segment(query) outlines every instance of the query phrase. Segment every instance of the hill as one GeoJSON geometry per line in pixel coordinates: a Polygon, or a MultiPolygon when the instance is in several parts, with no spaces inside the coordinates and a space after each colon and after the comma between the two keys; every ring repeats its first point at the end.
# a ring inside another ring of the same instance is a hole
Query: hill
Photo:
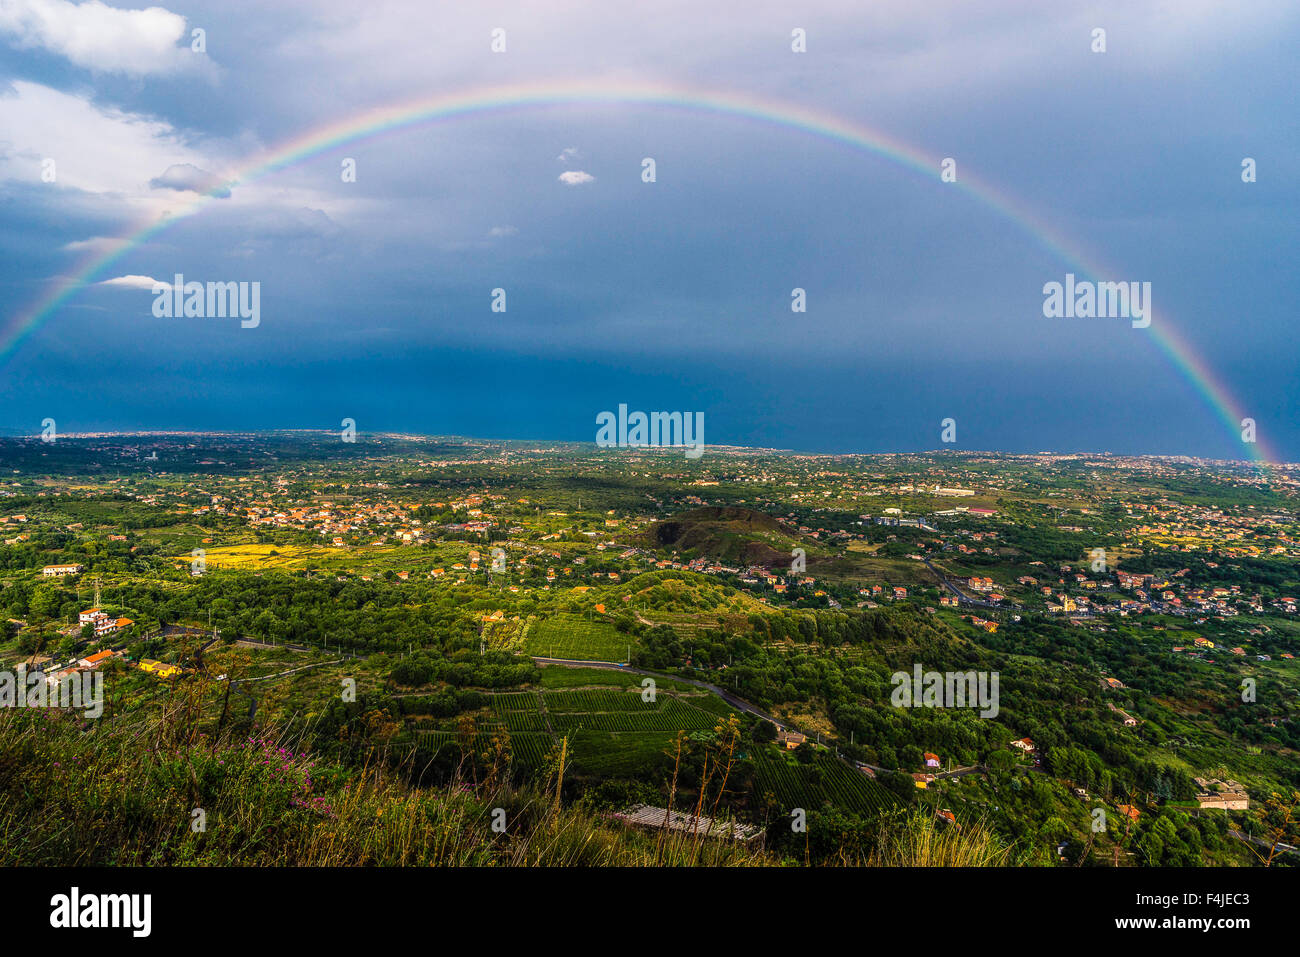
{"type": "Polygon", "coordinates": [[[693,557],[706,557],[725,562],[768,567],[789,565],[792,547],[805,547],[797,531],[763,512],[734,506],[715,506],[695,509],[670,519],[653,524],[646,532],[653,547],[673,549],[693,557]]]}

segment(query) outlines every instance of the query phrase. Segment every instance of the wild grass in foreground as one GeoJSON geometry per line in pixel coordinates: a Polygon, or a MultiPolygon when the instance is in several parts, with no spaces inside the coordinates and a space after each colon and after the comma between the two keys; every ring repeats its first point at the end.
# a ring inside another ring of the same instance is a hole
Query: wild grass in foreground
{"type": "MultiPolygon", "coordinates": [[[[582,804],[564,806],[560,800],[564,764],[560,762],[545,785],[517,787],[506,781],[416,789],[378,761],[357,769],[317,760],[284,732],[263,728],[252,734],[207,736],[165,714],[119,718],[90,725],[69,712],[2,709],[0,713],[0,865],[473,866],[759,866],[799,863],[750,845],[687,834],[654,834],[615,824],[582,804]]],[[[933,822],[917,816],[894,826],[870,857],[843,855],[838,864],[961,866],[1003,863],[1005,853],[983,829],[937,830],[933,822]]]]}

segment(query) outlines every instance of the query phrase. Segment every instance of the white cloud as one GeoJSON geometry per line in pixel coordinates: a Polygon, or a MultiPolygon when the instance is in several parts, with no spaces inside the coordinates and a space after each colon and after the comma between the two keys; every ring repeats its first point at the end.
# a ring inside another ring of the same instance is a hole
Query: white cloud
{"type": "Polygon", "coordinates": [[[0,129],[5,130],[12,149],[0,156],[0,179],[41,183],[41,159],[54,160],[55,178],[51,186],[137,198],[149,198],[153,203],[174,202],[174,198],[160,198],[145,187],[158,170],[200,158],[183,141],[183,135],[165,122],[141,115],[99,108],[83,98],[27,81],[13,81],[11,95],[0,95],[0,129]]]}
{"type": "Polygon", "coordinates": [[[489,236],[494,237],[507,237],[517,235],[519,232],[518,228],[511,225],[494,226],[489,232],[489,236]]]}
{"type": "Polygon", "coordinates": [[[219,177],[190,163],[170,165],[161,175],[151,179],[149,184],[152,188],[208,193],[217,198],[230,198],[231,192],[228,185],[221,182],[219,177]]]}
{"type": "Polygon", "coordinates": [[[180,47],[177,42],[187,37],[185,17],[156,6],[141,10],[124,10],[111,7],[97,0],[76,4],[63,0],[0,0],[0,33],[12,37],[20,47],[43,49],[62,56],[79,66],[98,71],[140,75],[174,72],[198,62],[188,46],[180,47]]]}
{"type": "Polygon", "coordinates": [[[572,186],[586,184],[594,181],[595,177],[587,172],[579,170],[567,171],[560,174],[558,180],[564,184],[572,186]]]}
{"type": "Polygon", "coordinates": [[[97,255],[113,252],[127,244],[128,240],[118,237],[95,236],[82,240],[76,240],[63,244],[62,249],[69,252],[88,252],[97,255]]]}
{"type": "Polygon", "coordinates": [[[559,161],[566,163],[579,157],[579,150],[575,147],[567,147],[561,151],[560,155],[555,158],[559,161]]]}
{"type": "Polygon", "coordinates": [[[152,291],[158,285],[170,287],[172,283],[156,280],[148,276],[133,274],[129,274],[99,282],[98,285],[120,288],[141,289],[152,291]]]}

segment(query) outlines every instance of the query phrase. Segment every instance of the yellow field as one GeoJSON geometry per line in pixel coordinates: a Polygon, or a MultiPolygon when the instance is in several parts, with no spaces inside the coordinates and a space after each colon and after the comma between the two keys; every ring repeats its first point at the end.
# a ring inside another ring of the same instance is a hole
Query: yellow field
{"type": "MultiPolygon", "coordinates": [[[[209,548],[205,550],[206,563],[210,566],[220,568],[243,569],[254,569],[298,567],[308,564],[318,564],[325,550],[308,546],[292,545],[248,544],[243,545],[209,548]]],[[[178,562],[191,563],[192,555],[175,556],[178,562]]]]}
{"type": "MultiPolygon", "coordinates": [[[[346,549],[297,545],[245,544],[240,545],[206,548],[206,561],[209,567],[231,569],[254,570],[331,566],[339,567],[392,556],[398,552],[398,548],[389,546],[350,548],[346,549]]],[[[188,565],[192,560],[192,555],[175,556],[175,561],[188,565]]]]}
{"type": "Polygon", "coordinates": [[[850,542],[847,547],[848,551],[855,552],[874,554],[882,547],[883,543],[871,543],[864,541],[856,540],[850,542]]]}

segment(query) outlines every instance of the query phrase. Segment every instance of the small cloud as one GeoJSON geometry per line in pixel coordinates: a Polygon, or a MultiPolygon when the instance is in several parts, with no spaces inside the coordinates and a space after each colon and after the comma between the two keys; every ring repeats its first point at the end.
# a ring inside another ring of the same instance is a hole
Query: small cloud
{"type": "Polygon", "coordinates": [[[149,276],[130,274],[101,281],[97,285],[119,288],[142,289],[152,291],[158,286],[164,286],[170,288],[171,283],[156,280],[149,276]]]}
{"type": "Polygon", "coordinates": [[[557,161],[566,162],[579,158],[580,152],[577,147],[568,147],[561,151],[560,155],[556,157],[557,161]]]}
{"type": "Polygon", "coordinates": [[[112,237],[96,236],[81,240],[72,241],[63,245],[62,250],[70,252],[89,252],[93,254],[105,254],[116,251],[128,243],[127,239],[112,237]]]}
{"type": "Polygon", "coordinates": [[[494,237],[506,237],[518,235],[519,230],[515,227],[511,225],[503,225],[492,227],[489,232],[489,236],[494,237]]]}
{"type": "Polygon", "coordinates": [[[596,179],[594,176],[584,171],[578,170],[562,172],[558,178],[560,182],[572,186],[580,185],[592,182],[596,179]]]}
{"type": "Polygon", "coordinates": [[[150,180],[149,185],[155,189],[168,189],[210,194],[216,198],[229,198],[231,194],[228,184],[224,184],[215,175],[189,163],[171,165],[160,175],[150,180]]]}

